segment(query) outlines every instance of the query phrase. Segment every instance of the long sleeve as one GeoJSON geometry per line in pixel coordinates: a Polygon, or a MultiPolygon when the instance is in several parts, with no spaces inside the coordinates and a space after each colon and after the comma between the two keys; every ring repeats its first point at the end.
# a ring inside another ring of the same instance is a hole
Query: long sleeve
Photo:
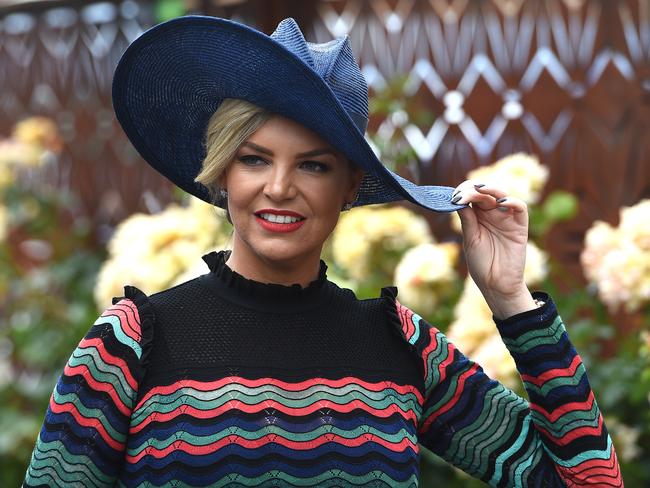
{"type": "Polygon", "coordinates": [[[615,452],[590,386],[581,359],[570,342],[563,323],[551,298],[546,293],[536,292],[532,295],[546,302],[542,307],[521,313],[504,320],[495,320],[498,330],[516,363],[529,397],[527,401],[485,374],[480,366],[466,357],[437,329],[397,301],[395,288],[385,288],[381,293],[393,306],[399,321],[401,333],[421,362],[424,385],[424,400],[418,426],[418,439],[420,443],[457,467],[493,486],[505,487],[544,486],[550,487],[599,486],[624,486],[615,452]]]}
{"type": "Polygon", "coordinates": [[[49,486],[62,486],[104,487],[113,486],[120,472],[129,428],[131,411],[135,404],[138,387],[144,372],[145,359],[152,332],[152,313],[147,297],[135,287],[125,286],[125,297],[113,299],[113,305],[105,310],[92,326],[70,357],[55,387],[25,477],[23,487],[49,486]]]}

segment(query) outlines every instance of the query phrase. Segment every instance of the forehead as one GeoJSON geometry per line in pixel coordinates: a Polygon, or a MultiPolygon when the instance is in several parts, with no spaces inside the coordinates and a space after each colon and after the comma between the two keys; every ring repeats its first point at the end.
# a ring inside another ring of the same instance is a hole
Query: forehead
{"type": "Polygon", "coordinates": [[[281,146],[285,148],[291,148],[296,149],[299,153],[303,150],[322,149],[329,149],[340,157],[339,151],[310,129],[288,118],[279,115],[275,115],[270,118],[246,140],[264,146],[281,146]]]}

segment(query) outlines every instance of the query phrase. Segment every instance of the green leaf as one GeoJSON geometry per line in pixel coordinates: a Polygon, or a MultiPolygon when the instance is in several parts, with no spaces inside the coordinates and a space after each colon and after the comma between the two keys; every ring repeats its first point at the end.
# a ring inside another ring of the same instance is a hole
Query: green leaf
{"type": "Polygon", "coordinates": [[[578,200],[574,195],[568,192],[560,190],[556,190],[548,195],[543,204],[543,213],[546,218],[552,222],[567,220],[572,218],[576,215],[578,208],[578,200]]]}
{"type": "Polygon", "coordinates": [[[184,15],[186,12],[185,4],[184,0],[157,0],[155,7],[155,16],[158,22],[162,22],[184,15]]]}

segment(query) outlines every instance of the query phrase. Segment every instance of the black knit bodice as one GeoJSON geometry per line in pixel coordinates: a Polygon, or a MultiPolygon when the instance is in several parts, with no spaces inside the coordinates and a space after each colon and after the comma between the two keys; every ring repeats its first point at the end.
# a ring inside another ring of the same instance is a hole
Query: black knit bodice
{"type": "MultiPolygon", "coordinates": [[[[386,307],[395,306],[384,298],[359,300],[351,290],[341,288],[326,278],[327,265],[321,261],[319,277],[304,288],[297,284],[289,286],[263,283],[245,278],[225,265],[229,251],[219,251],[202,257],[211,269],[209,273],[150,297],[156,316],[156,329],[147,368],[147,380],[162,374],[176,378],[189,370],[210,376],[219,371],[250,377],[264,377],[270,374],[292,380],[321,374],[325,377],[339,377],[348,373],[357,375],[361,372],[398,382],[421,382],[422,375],[417,362],[394,324],[390,323],[386,307]]],[[[139,391],[146,392],[148,380],[139,391]]]]}

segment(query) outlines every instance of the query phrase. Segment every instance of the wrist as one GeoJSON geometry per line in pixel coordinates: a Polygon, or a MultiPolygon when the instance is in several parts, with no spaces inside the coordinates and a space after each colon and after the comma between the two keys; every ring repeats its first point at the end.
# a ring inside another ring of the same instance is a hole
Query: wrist
{"type": "Polygon", "coordinates": [[[493,315],[497,319],[502,320],[523,312],[534,309],[539,307],[541,303],[537,303],[528,289],[524,284],[522,289],[514,293],[505,295],[500,293],[488,292],[484,293],[484,297],[493,315]]]}

